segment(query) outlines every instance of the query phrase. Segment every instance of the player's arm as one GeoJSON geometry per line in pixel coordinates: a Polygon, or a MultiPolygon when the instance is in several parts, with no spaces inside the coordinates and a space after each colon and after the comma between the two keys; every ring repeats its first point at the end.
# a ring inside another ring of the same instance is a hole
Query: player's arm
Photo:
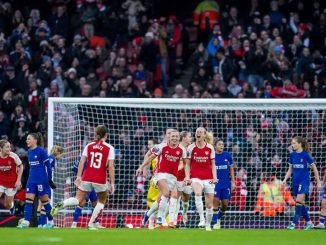
{"type": "Polygon", "coordinates": [[[113,193],[114,193],[115,187],[115,171],[114,160],[108,160],[108,166],[107,164],[108,168],[110,181],[110,192],[113,193]]]}
{"type": "Polygon", "coordinates": [[[23,164],[20,164],[20,165],[16,167],[17,171],[17,180],[15,184],[15,188],[18,189],[21,187],[21,179],[23,172],[24,169],[23,164]]]}
{"type": "Polygon", "coordinates": [[[79,162],[78,167],[77,176],[75,182],[74,182],[77,187],[80,185],[82,173],[83,171],[84,165],[87,159],[86,156],[82,155],[79,162]]]}
{"type": "Polygon", "coordinates": [[[285,185],[289,177],[291,176],[293,167],[292,166],[290,163],[289,168],[286,174],[282,183],[285,185]]]}
{"type": "Polygon", "coordinates": [[[318,189],[322,189],[322,182],[321,184],[319,173],[317,168],[315,164],[312,164],[311,166],[313,170],[314,174],[318,189]]]}
{"type": "Polygon", "coordinates": [[[217,175],[215,160],[216,159],[211,159],[211,163],[212,173],[213,177],[212,182],[214,184],[218,182],[217,175]]]}
{"type": "Polygon", "coordinates": [[[149,167],[148,166],[151,162],[151,161],[157,157],[157,155],[153,153],[150,153],[149,157],[145,158],[143,163],[142,163],[136,171],[136,175],[138,176],[143,174],[144,167],[145,168],[149,167]]]}
{"type": "Polygon", "coordinates": [[[186,158],[182,160],[186,163],[184,164],[185,172],[185,180],[183,180],[187,183],[186,184],[190,183],[190,159],[188,158],[186,158]]]}
{"type": "Polygon", "coordinates": [[[235,184],[235,169],[234,165],[231,165],[230,168],[231,183],[231,185],[232,190],[235,189],[236,185],[235,184]]]}

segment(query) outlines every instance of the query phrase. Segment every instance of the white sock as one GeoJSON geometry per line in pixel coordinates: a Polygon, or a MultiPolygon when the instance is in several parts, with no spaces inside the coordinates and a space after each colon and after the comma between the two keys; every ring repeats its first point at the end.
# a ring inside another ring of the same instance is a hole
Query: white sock
{"type": "Polygon", "coordinates": [[[95,207],[93,211],[92,215],[89,222],[89,226],[91,224],[93,224],[97,217],[101,214],[104,207],[104,204],[103,204],[99,202],[98,202],[95,207]]]}
{"type": "Polygon", "coordinates": [[[178,199],[174,198],[170,198],[169,211],[169,218],[170,222],[176,222],[177,213],[176,212],[178,199]]]}
{"type": "Polygon", "coordinates": [[[165,217],[165,213],[168,207],[168,198],[167,198],[163,196],[162,195],[159,205],[158,214],[157,216],[162,218],[165,217]]]}
{"type": "Polygon", "coordinates": [[[189,208],[189,202],[186,202],[182,201],[183,210],[183,214],[186,214],[189,208]]]}
{"type": "Polygon", "coordinates": [[[195,196],[195,203],[197,211],[200,217],[200,220],[204,220],[205,219],[204,216],[203,204],[202,200],[202,196],[195,196]]]}
{"type": "Polygon", "coordinates": [[[206,210],[206,225],[209,226],[210,226],[212,220],[213,212],[213,208],[208,209],[207,207],[206,210]]]}
{"type": "Polygon", "coordinates": [[[147,211],[147,215],[150,216],[155,213],[158,209],[158,203],[156,200],[152,205],[150,209],[147,211]]]}
{"type": "Polygon", "coordinates": [[[70,197],[72,198],[69,198],[63,201],[64,207],[75,206],[77,206],[79,203],[78,199],[74,197],[70,197]]]}
{"type": "Polygon", "coordinates": [[[176,223],[178,219],[178,215],[180,210],[180,205],[181,207],[180,203],[181,197],[179,197],[177,201],[176,212],[176,221],[175,219],[176,223]]]}

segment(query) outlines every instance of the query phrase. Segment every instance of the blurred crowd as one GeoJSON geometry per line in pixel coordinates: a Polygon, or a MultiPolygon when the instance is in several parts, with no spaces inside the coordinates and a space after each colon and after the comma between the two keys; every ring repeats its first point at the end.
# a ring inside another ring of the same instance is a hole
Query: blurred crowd
{"type": "MultiPolygon", "coordinates": [[[[326,10],[324,1],[280,0],[276,1],[262,0],[240,1],[208,0],[196,1],[197,6],[185,14],[178,10],[165,16],[153,14],[153,2],[142,0],[107,1],[103,0],[57,0],[28,3],[29,2],[28,1],[0,1],[0,137],[9,139],[22,155],[26,154],[26,138],[29,132],[40,131],[46,135],[47,101],[48,97],[117,97],[160,98],[164,97],[181,98],[326,98],[325,56],[326,52],[326,10]]],[[[288,119],[276,126],[285,135],[294,129],[288,125],[288,119]]],[[[247,138],[245,142],[254,141],[256,128],[246,125],[247,138]]],[[[224,114],[224,120],[241,120],[238,112],[234,115],[224,114]]],[[[184,115],[178,128],[188,128],[187,115],[184,115]]],[[[268,157],[275,162],[280,161],[280,154],[276,153],[268,157]]],[[[240,148],[233,144],[231,149],[237,158],[240,148]]],[[[233,134],[228,127],[224,133],[227,138],[233,134]]],[[[247,159],[249,163],[258,161],[254,155],[247,159]]],[[[203,120],[199,113],[193,119],[203,120]]],[[[246,176],[248,169],[246,168],[240,173],[246,176]]],[[[275,121],[266,121],[265,126],[275,121]]],[[[324,138],[326,132],[319,132],[324,138]]]]}

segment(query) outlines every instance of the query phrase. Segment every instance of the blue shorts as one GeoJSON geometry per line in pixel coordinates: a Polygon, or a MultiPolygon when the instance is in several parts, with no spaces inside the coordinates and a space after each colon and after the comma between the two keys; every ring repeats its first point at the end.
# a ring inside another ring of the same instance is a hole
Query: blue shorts
{"type": "Polygon", "coordinates": [[[214,192],[214,197],[217,198],[221,200],[230,200],[231,198],[231,188],[227,188],[219,189],[221,188],[217,189],[216,186],[214,192]]]}
{"type": "Polygon", "coordinates": [[[326,199],[326,185],[324,188],[323,199],[326,199]]]}
{"type": "Polygon", "coordinates": [[[87,192],[86,196],[85,200],[86,198],[86,202],[90,201],[93,202],[94,202],[98,200],[97,195],[95,191],[95,190],[90,191],[92,192],[87,192]]]}
{"type": "Polygon", "coordinates": [[[48,183],[35,183],[27,182],[26,189],[26,193],[29,193],[37,195],[40,197],[46,194],[52,193],[50,187],[48,183]]]}
{"type": "Polygon", "coordinates": [[[309,193],[309,184],[300,184],[298,185],[293,185],[292,188],[292,195],[295,196],[300,195],[298,194],[303,194],[308,195],[309,193]]]}

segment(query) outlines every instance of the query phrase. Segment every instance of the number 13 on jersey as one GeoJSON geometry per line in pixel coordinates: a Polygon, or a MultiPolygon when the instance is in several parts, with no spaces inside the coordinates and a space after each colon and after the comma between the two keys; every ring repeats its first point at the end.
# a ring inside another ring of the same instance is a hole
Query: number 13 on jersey
{"type": "Polygon", "coordinates": [[[91,156],[90,166],[91,168],[95,168],[99,169],[101,167],[102,159],[103,156],[102,153],[98,152],[90,152],[91,156]]]}

